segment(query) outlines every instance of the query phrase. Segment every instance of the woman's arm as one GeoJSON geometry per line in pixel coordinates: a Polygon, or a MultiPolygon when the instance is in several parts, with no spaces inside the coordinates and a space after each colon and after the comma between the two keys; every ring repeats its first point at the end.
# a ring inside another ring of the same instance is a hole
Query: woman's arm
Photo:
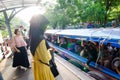
{"type": "Polygon", "coordinates": [[[15,52],[16,50],[19,54],[20,50],[15,47],[14,46],[15,52]]]}

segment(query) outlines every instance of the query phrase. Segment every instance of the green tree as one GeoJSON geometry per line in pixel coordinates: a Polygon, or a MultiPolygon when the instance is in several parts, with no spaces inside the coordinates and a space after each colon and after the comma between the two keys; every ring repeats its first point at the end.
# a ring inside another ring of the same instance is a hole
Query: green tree
{"type": "Polygon", "coordinates": [[[117,23],[118,22],[120,21],[120,1],[118,0],[57,0],[58,4],[56,5],[54,9],[48,10],[49,15],[48,13],[47,17],[48,15],[51,22],[51,25],[49,25],[54,27],[54,28],[58,27],[60,28],[64,28],[68,25],[70,24],[73,25],[79,24],[81,22],[88,22],[88,21],[92,22],[96,22],[102,25],[102,24],[106,24],[107,22],[112,20],[113,19],[117,19],[117,23]]]}
{"type": "MultiPolygon", "coordinates": [[[[7,29],[5,22],[5,21],[4,17],[2,13],[0,13],[0,31],[3,37],[7,37],[9,35],[7,29]]],[[[25,26],[28,25],[23,22],[23,21],[16,17],[14,17],[10,24],[12,32],[13,32],[15,28],[17,28],[21,25],[25,26]]]]}

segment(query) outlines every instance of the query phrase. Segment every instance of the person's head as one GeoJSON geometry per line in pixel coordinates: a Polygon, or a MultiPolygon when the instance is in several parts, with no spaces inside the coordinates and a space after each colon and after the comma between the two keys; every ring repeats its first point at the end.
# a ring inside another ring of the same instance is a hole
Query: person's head
{"type": "Polygon", "coordinates": [[[99,46],[99,42],[95,42],[96,46],[99,46]]]}
{"type": "Polygon", "coordinates": [[[63,42],[65,42],[65,40],[66,39],[62,38],[60,40],[61,44],[63,42]]]}
{"type": "Polygon", "coordinates": [[[25,28],[22,26],[19,27],[21,31],[22,30],[25,28]]]}
{"type": "Polygon", "coordinates": [[[104,46],[104,52],[107,53],[108,53],[108,47],[106,46],[104,46]]]}
{"type": "Polygon", "coordinates": [[[107,46],[111,46],[111,43],[107,43],[107,46]]]}
{"type": "Polygon", "coordinates": [[[25,32],[28,30],[24,29],[25,32]]]}
{"type": "Polygon", "coordinates": [[[20,33],[19,29],[15,29],[14,32],[15,35],[20,35],[20,33]]]}
{"type": "Polygon", "coordinates": [[[31,18],[30,22],[30,26],[31,30],[39,33],[40,35],[40,33],[43,34],[46,29],[47,26],[49,22],[47,18],[44,16],[40,14],[36,15],[35,15],[31,18]],[[33,28],[33,29],[32,30],[32,28],[33,28]]]}
{"type": "Polygon", "coordinates": [[[44,16],[40,14],[36,15],[35,15],[31,18],[30,23],[30,29],[29,33],[30,39],[30,49],[32,54],[34,55],[36,49],[39,44],[44,38],[44,33],[47,26],[49,22],[47,18],[44,16]]]}

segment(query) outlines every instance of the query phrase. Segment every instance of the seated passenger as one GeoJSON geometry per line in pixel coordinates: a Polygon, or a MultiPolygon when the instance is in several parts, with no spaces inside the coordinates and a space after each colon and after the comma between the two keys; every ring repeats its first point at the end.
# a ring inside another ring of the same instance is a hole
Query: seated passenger
{"type": "Polygon", "coordinates": [[[116,48],[113,49],[113,55],[112,53],[113,57],[114,58],[119,56],[119,48],[114,47],[116,48]]]}
{"type": "Polygon", "coordinates": [[[107,47],[108,46],[105,46],[102,54],[103,55],[102,58],[102,62],[103,66],[108,67],[106,68],[111,68],[110,65],[110,64],[112,60],[112,56],[109,51],[107,47]]]}
{"type": "Polygon", "coordinates": [[[119,75],[120,73],[120,57],[117,57],[113,59],[112,64],[112,69],[115,70],[119,75]]]}
{"type": "Polygon", "coordinates": [[[90,44],[89,42],[87,46],[86,44],[86,49],[88,53],[88,60],[87,64],[88,64],[92,61],[96,62],[98,55],[97,49],[96,48],[94,44],[90,42],[90,44]]]}
{"type": "Polygon", "coordinates": [[[95,47],[96,45],[97,52],[99,52],[99,42],[95,42],[95,47]]]}
{"type": "Polygon", "coordinates": [[[57,38],[57,36],[52,36],[52,38],[51,42],[56,45],[58,45],[57,38]]]}
{"type": "Polygon", "coordinates": [[[85,46],[81,51],[80,53],[80,57],[81,56],[85,58],[88,58],[89,55],[87,54],[89,54],[85,46]]]}
{"type": "Polygon", "coordinates": [[[88,42],[83,40],[81,43],[81,46],[84,47],[87,43],[88,42]]]}
{"type": "Polygon", "coordinates": [[[81,48],[80,44],[76,43],[74,48],[75,52],[75,53],[79,54],[81,50],[81,48]]]}
{"type": "Polygon", "coordinates": [[[60,41],[59,46],[63,48],[67,49],[67,43],[64,38],[61,38],[60,41]]]}
{"type": "Polygon", "coordinates": [[[74,52],[76,51],[74,49],[75,45],[74,40],[70,39],[68,43],[68,46],[67,47],[69,51],[74,52]]]}
{"type": "Polygon", "coordinates": [[[49,34],[47,37],[47,41],[50,41],[51,43],[51,36],[49,34]]]}
{"type": "Polygon", "coordinates": [[[107,47],[109,52],[112,54],[113,52],[113,46],[112,48],[111,43],[107,43],[107,47]]]}
{"type": "Polygon", "coordinates": [[[88,55],[85,45],[86,47],[87,42],[83,40],[81,42],[81,47],[80,56],[84,57],[85,58],[89,57],[88,56],[87,53],[88,55]]]}

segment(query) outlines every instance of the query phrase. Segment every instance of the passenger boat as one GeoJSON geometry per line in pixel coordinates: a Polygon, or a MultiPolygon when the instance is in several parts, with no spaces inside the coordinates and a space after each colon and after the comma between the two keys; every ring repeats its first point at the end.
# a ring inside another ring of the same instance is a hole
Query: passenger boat
{"type": "MultiPolygon", "coordinates": [[[[47,30],[45,33],[46,38],[48,38],[48,36],[56,37],[56,39],[58,42],[60,37],[71,39],[78,40],[90,41],[99,42],[100,45],[101,43],[106,45],[107,43],[111,43],[112,46],[116,48],[120,48],[120,28],[100,28],[98,29],[73,29],[57,30],[47,30]]],[[[105,67],[105,66],[102,65],[96,62],[92,61],[93,62],[90,62],[89,66],[88,70],[89,69],[88,73],[92,76],[98,80],[120,80],[120,74],[119,74],[113,70],[105,67]]],[[[68,59],[72,59],[76,61],[81,65],[84,67],[85,67],[86,62],[87,64],[88,59],[78,55],[73,52],[70,51],[59,46],[48,40],[49,45],[55,49],[59,54],[60,52],[60,55],[64,55],[64,57],[68,59]]],[[[113,66],[113,62],[117,60],[112,60],[111,65],[112,66],[113,66]]],[[[119,61],[119,67],[120,65],[120,59],[117,59],[118,63],[119,61]]],[[[98,58],[99,60],[99,55],[98,58]]]]}

